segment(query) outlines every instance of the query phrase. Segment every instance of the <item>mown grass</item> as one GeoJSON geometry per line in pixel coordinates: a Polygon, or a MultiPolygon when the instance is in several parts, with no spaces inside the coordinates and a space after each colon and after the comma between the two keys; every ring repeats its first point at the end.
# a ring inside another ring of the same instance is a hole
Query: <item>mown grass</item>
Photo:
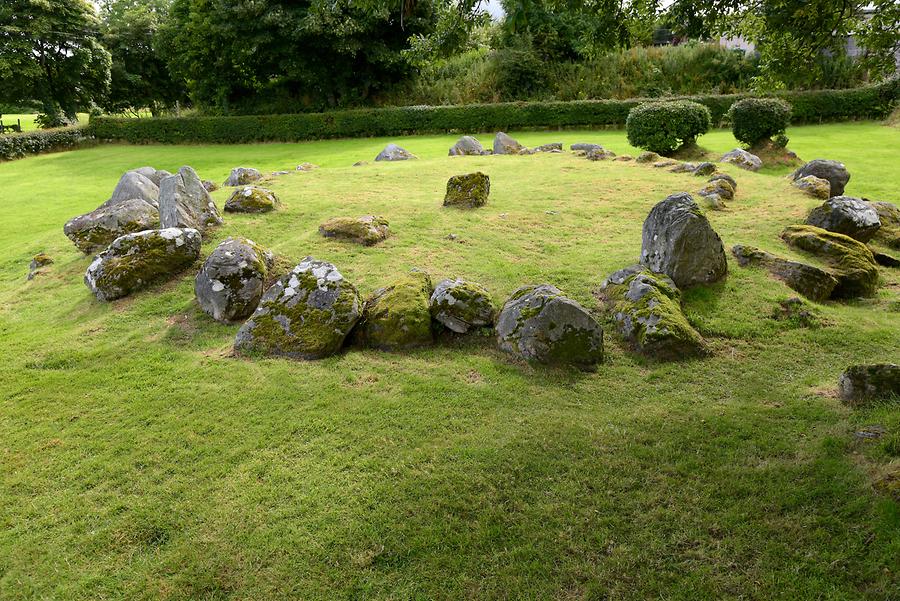
{"type": "MultiPolygon", "coordinates": [[[[104,201],[123,170],[147,164],[172,170],[185,163],[218,182],[237,164],[272,171],[310,160],[322,169],[279,177],[269,183],[285,204],[280,212],[258,216],[231,216],[204,246],[205,255],[226,235],[245,235],[294,260],[309,254],[332,261],[366,294],[410,267],[426,268],[436,278],[461,275],[483,283],[499,303],[522,283],[550,282],[593,309],[592,291],[606,274],[637,259],[642,221],[653,204],[671,192],[697,189],[704,180],[632,164],[591,162],[568,155],[447,158],[451,135],[403,139],[420,161],[350,167],[355,160],[371,160],[385,140],[351,140],[247,146],[106,146],[0,164],[0,598],[5,599],[431,599],[885,599],[896,595],[900,581],[900,511],[897,503],[874,493],[870,478],[900,457],[900,416],[894,404],[851,413],[832,396],[838,375],[850,363],[900,360],[897,271],[882,270],[884,285],[874,300],[814,305],[827,327],[809,330],[769,318],[778,301],[794,294],[780,283],[730,261],[727,281],[686,293],[685,313],[714,346],[712,358],[660,365],[629,354],[607,328],[608,359],[595,374],[522,366],[493,350],[490,338],[446,339],[432,348],[397,354],[355,350],[320,362],[234,359],[228,351],[237,328],[207,320],[193,301],[193,270],[151,290],[108,305],[95,301],[80,280],[88,262],[61,234],[65,220],[104,201]],[[316,226],[330,216],[372,214],[387,216],[396,235],[377,247],[362,248],[318,237],[316,226]],[[489,205],[470,213],[440,208],[447,177],[478,168],[493,178],[489,205]],[[47,273],[25,282],[29,257],[43,249],[57,260],[47,273]],[[880,440],[858,441],[853,431],[875,422],[888,430],[880,440]]],[[[847,193],[896,199],[900,178],[893,168],[900,145],[893,129],[863,123],[791,129],[792,147],[802,156],[843,159],[853,175],[847,193]]],[[[753,174],[728,168],[740,185],[728,211],[708,214],[727,247],[742,242],[795,258],[777,236],[816,204],[772,172],[753,174]]],[[[523,143],[598,141],[619,152],[629,151],[622,132],[526,132],[523,143]]],[[[736,145],[728,132],[713,132],[700,144],[722,152],[736,145]]],[[[220,208],[229,191],[214,193],[220,208]]]]}

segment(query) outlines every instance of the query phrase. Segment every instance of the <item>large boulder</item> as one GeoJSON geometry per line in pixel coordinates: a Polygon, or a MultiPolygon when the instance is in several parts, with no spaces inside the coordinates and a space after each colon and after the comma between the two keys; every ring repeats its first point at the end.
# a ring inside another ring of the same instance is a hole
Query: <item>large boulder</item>
{"type": "Polygon", "coordinates": [[[872,253],[864,244],[845,235],[829,231],[809,225],[794,225],[786,228],[781,236],[789,245],[817,256],[828,263],[831,273],[838,281],[830,297],[839,299],[874,295],[878,286],[878,269],[872,253]]]}
{"type": "Polygon", "coordinates": [[[208,228],[221,225],[223,221],[210,194],[203,185],[198,175],[191,167],[184,166],[179,169],[178,173],[164,178],[160,186],[159,209],[161,227],[165,228],[176,227],[197,229],[202,235],[208,228]]]}
{"type": "Polygon", "coordinates": [[[224,212],[251,213],[260,213],[272,211],[278,206],[279,200],[275,194],[270,190],[258,186],[248,185],[234,190],[224,205],[224,212]]]}
{"type": "Polygon", "coordinates": [[[782,258],[752,246],[742,245],[735,245],[731,250],[741,267],[757,266],[766,268],[774,277],[782,281],[793,290],[814,301],[821,301],[829,299],[838,283],[837,279],[827,271],[818,267],[782,258]]]}
{"type": "Polygon", "coordinates": [[[319,226],[319,233],[325,237],[332,237],[346,240],[367,246],[373,245],[386,239],[390,234],[388,221],[382,217],[370,215],[356,218],[348,217],[336,217],[328,220],[319,226]]]}
{"type": "Polygon", "coordinates": [[[498,132],[495,136],[493,143],[493,154],[498,155],[514,155],[523,153],[526,149],[526,148],[504,132],[498,132]]]}
{"type": "Polygon", "coordinates": [[[807,163],[796,170],[790,176],[792,180],[797,180],[807,176],[812,175],[827,180],[830,184],[830,196],[839,196],[843,195],[845,187],[850,179],[850,175],[844,164],[833,160],[816,159],[807,163]]]}
{"type": "Polygon", "coordinates": [[[449,156],[476,156],[485,154],[484,148],[478,140],[471,136],[463,136],[449,149],[449,156]]]}
{"type": "Polygon", "coordinates": [[[900,365],[892,364],[870,364],[850,366],[839,378],[839,393],[842,400],[853,406],[861,406],[871,401],[888,400],[892,399],[900,402],[900,365]]]}
{"type": "Polygon", "coordinates": [[[743,169],[755,172],[759,170],[762,166],[762,162],[759,157],[745,150],[737,148],[724,154],[720,159],[720,162],[730,163],[743,169]]]}
{"type": "Polygon", "coordinates": [[[107,247],[114,240],[123,235],[159,227],[159,212],[155,206],[140,198],[133,198],[100,207],[89,213],[71,219],[64,226],[64,233],[83,253],[90,254],[107,247]]]}
{"type": "Polygon", "coordinates": [[[831,185],[829,181],[812,175],[808,175],[797,179],[793,181],[793,185],[797,188],[816,198],[827,199],[830,197],[830,193],[831,185]]]}
{"type": "Polygon", "coordinates": [[[900,207],[889,202],[879,201],[870,202],[877,213],[881,226],[874,237],[875,241],[882,243],[890,247],[900,249],[900,207]]]}
{"type": "Polygon", "coordinates": [[[131,170],[130,172],[137,173],[142,175],[154,183],[158,187],[164,177],[171,175],[171,173],[165,170],[158,170],[149,166],[145,166],[131,170]]]}
{"type": "Polygon", "coordinates": [[[651,272],[641,265],[634,265],[615,272],[605,279],[598,291],[598,296],[616,323],[618,331],[638,352],[660,359],[675,359],[701,355],[707,352],[706,344],[700,335],[689,323],[681,310],[679,290],[668,276],[651,272]]]}
{"type": "Polygon", "coordinates": [[[880,220],[875,208],[869,203],[861,199],[845,196],[836,196],[829,199],[822,205],[812,210],[805,223],[831,231],[844,234],[862,242],[867,242],[874,237],[881,225],[880,220]]]}
{"type": "MultiPolygon", "coordinates": [[[[153,170],[154,179],[150,179],[145,173],[139,170],[131,170],[121,176],[110,198],[101,205],[101,207],[109,207],[131,199],[141,199],[155,208],[158,206],[159,190],[159,180],[156,176],[167,172],[153,170]]],[[[141,168],[149,170],[153,168],[141,168]]]]}
{"type": "Polygon", "coordinates": [[[121,298],[155,283],[168,279],[188,267],[200,257],[201,235],[196,229],[166,228],[149,230],[128,234],[115,239],[108,248],[96,257],[85,273],[84,282],[100,301],[109,301],[121,298]]]}
{"type": "Polygon", "coordinates": [[[398,161],[414,159],[417,157],[394,143],[390,143],[375,157],[375,161],[398,161]]]}
{"type": "Polygon", "coordinates": [[[490,177],[482,172],[452,176],[448,181],[443,205],[466,208],[473,208],[482,206],[486,204],[490,191],[490,177]]]}
{"type": "Polygon", "coordinates": [[[686,193],[679,193],[668,197],[654,207],[643,224],[641,257],[639,261],[653,272],[667,274],[679,288],[715,282],[723,278],[728,271],[724,248],[721,240],[690,195],[686,193]]]}
{"type": "Polygon", "coordinates": [[[261,179],[262,175],[258,170],[254,168],[237,167],[232,169],[229,176],[223,184],[225,186],[240,186],[250,184],[261,179]]]}
{"type": "Polygon", "coordinates": [[[264,249],[249,239],[229,237],[215,248],[206,260],[195,278],[195,295],[202,310],[216,320],[225,323],[242,320],[250,316],[256,308],[264,291],[265,283],[274,260],[272,253],[264,249]]]}
{"type": "Polygon", "coordinates": [[[430,307],[432,318],[454,332],[462,334],[467,333],[470,329],[489,326],[493,323],[494,310],[489,292],[478,284],[457,278],[453,280],[446,279],[438,283],[433,292],[430,299],[430,307]]]}
{"type": "Polygon", "coordinates": [[[432,342],[431,314],[429,305],[432,292],[432,283],[427,273],[415,270],[398,278],[389,285],[377,290],[366,300],[363,320],[359,329],[360,342],[367,346],[384,350],[398,350],[426,345],[432,342]]]}
{"type": "Polygon", "coordinates": [[[497,319],[495,329],[500,349],[531,362],[550,364],[572,365],[582,369],[591,370],[603,359],[603,330],[597,322],[579,303],[564,296],[560,290],[550,284],[520,287],[505,303],[497,319]]]}
{"type": "Polygon", "coordinates": [[[290,272],[279,279],[264,293],[256,310],[240,329],[235,340],[235,350],[240,353],[273,355],[301,359],[318,359],[337,353],[360,317],[362,305],[356,288],[348,282],[333,264],[307,257],[290,272]]]}

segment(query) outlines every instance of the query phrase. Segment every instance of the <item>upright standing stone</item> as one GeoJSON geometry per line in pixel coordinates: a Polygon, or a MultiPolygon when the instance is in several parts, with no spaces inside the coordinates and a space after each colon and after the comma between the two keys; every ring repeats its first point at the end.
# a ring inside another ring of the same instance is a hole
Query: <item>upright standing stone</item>
{"type": "Polygon", "coordinates": [[[202,310],[216,320],[225,323],[246,319],[256,308],[263,293],[266,280],[274,259],[272,253],[262,248],[251,240],[243,238],[228,238],[217,246],[206,260],[195,278],[195,295],[202,310]]]}
{"type": "Polygon", "coordinates": [[[194,170],[190,167],[184,166],[174,175],[167,177],[162,180],[160,191],[160,223],[163,228],[174,227],[184,227],[196,229],[202,234],[209,228],[223,223],[211,196],[194,170]]]}

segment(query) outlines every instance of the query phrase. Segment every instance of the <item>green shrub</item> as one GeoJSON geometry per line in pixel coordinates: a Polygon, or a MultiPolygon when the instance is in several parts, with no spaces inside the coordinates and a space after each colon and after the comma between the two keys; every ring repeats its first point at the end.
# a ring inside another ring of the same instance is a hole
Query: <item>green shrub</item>
{"type": "Polygon", "coordinates": [[[66,128],[5,135],[0,136],[0,160],[11,160],[21,158],[27,155],[81,147],[92,143],[94,138],[91,132],[85,127],[72,127],[66,128]]]}
{"type": "MultiPolygon", "coordinates": [[[[131,119],[96,117],[90,120],[90,130],[98,139],[127,141],[133,143],[245,143],[275,141],[287,142],[316,139],[348,137],[392,136],[421,133],[470,133],[514,129],[578,127],[621,127],[625,124],[630,110],[643,102],[638,99],[625,100],[593,100],[566,102],[544,102],[405,107],[280,115],[167,117],[147,119],[131,119]]],[[[898,97],[897,79],[879,85],[850,90],[783,93],[779,95],[793,106],[793,123],[813,123],[854,119],[882,119],[890,113],[898,97]]],[[[741,99],[741,95],[719,95],[685,98],[704,105],[710,110],[712,124],[719,124],[732,104],[741,99]]]]}
{"type": "Polygon", "coordinates": [[[644,103],[631,110],[627,118],[626,127],[628,140],[631,145],[664,155],[670,154],[677,149],[695,142],[697,137],[707,132],[710,128],[711,118],[710,110],[705,106],[692,101],[683,100],[677,101],[644,103]]]}
{"type": "Polygon", "coordinates": [[[495,81],[496,89],[499,93],[501,100],[507,101],[524,98],[545,97],[549,86],[549,79],[545,65],[535,51],[530,49],[517,49],[507,48],[494,52],[489,58],[489,69],[487,75],[495,81]]]}
{"type": "Polygon", "coordinates": [[[792,110],[790,104],[779,98],[747,98],[735,102],[729,110],[728,117],[731,121],[733,134],[736,139],[750,146],[754,146],[763,141],[784,134],[790,119],[792,110]]]}

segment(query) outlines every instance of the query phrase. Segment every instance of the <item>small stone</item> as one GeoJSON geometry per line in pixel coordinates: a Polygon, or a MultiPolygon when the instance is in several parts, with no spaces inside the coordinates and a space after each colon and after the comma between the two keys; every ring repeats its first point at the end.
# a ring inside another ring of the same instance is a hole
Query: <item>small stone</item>
{"type": "Polygon", "coordinates": [[[593,150],[603,150],[603,146],[598,144],[588,143],[576,143],[570,145],[570,148],[573,152],[585,154],[593,150]]]}
{"type": "Polygon", "coordinates": [[[884,364],[875,364],[855,365],[850,367],[840,376],[838,385],[840,397],[846,404],[857,407],[864,406],[873,401],[889,400],[900,401],[900,365],[886,363],[884,364]]]}
{"type": "Polygon", "coordinates": [[[830,181],[812,175],[808,175],[795,180],[792,185],[814,197],[827,200],[830,196],[830,181]]]}
{"type": "Polygon", "coordinates": [[[900,259],[886,253],[879,252],[877,251],[873,251],[873,256],[877,264],[887,267],[895,268],[900,266],[900,259]]]}
{"type": "Polygon", "coordinates": [[[462,136],[450,149],[448,155],[451,156],[477,156],[485,154],[484,148],[478,140],[471,136],[462,136]]]}
{"type": "Polygon", "coordinates": [[[616,157],[616,155],[614,152],[601,148],[597,149],[593,149],[586,152],[585,156],[588,160],[595,161],[612,159],[616,157]]]}
{"type": "Polygon", "coordinates": [[[510,155],[522,154],[526,149],[514,139],[505,133],[503,132],[498,132],[494,138],[493,147],[493,154],[498,155],[510,155]]]}
{"type": "Polygon", "coordinates": [[[725,173],[717,173],[708,179],[708,182],[724,181],[728,182],[731,186],[733,191],[736,193],[737,187],[737,183],[735,179],[730,175],[725,173]]]}
{"type": "Polygon", "coordinates": [[[306,172],[311,171],[318,168],[318,166],[309,162],[305,162],[300,164],[296,166],[296,171],[306,172]]]}
{"type": "Polygon", "coordinates": [[[814,329],[819,327],[823,324],[813,308],[801,299],[797,297],[792,297],[778,302],[777,308],[773,311],[772,318],[778,321],[785,321],[796,324],[801,327],[814,329]]]}
{"type": "Polygon", "coordinates": [[[481,285],[457,278],[452,280],[447,279],[439,282],[430,298],[430,308],[433,319],[454,332],[461,334],[467,333],[470,329],[489,326],[493,323],[494,310],[489,293],[481,285]]]}
{"type": "Polygon", "coordinates": [[[661,156],[655,152],[645,151],[638,155],[638,157],[634,160],[638,163],[655,163],[661,159],[661,156]]]}
{"type": "Polygon", "coordinates": [[[900,207],[889,202],[879,201],[870,201],[863,199],[869,201],[878,215],[881,226],[873,239],[892,248],[900,249],[900,207]]]}
{"type": "Polygon", "coordinates": [[[203,187],[209,192],[213,192],[219,189],[218,185],[210,180],[203,180],[202,183],[203,187]]]}
{"type": "Polygon", "coordinates": [[[229,176],[226,180],[223,185],[228,186],[238,186],[250,184],[261,179],[262,175],[258,170],[254,168],[237,167],[232,169],[229,176]]]}
{"type": "Polygon", "coordinates": [[[752,246],[736,245],[731,250],[741,267],[758,266],[765,267],[776,278],[782,281],[792,289],[814,301],[822,301],[830,299],[839,281],[831,273],[818,267],[781,258],[752,246]]]}
{"type": "Polygon", "coordinates": [[[882,438],[887,433],[887,429],[883,426],[879,425],[872,425],[870,426],[866,426],[854,432],[855,438],[862,440],[873,440],[882,438]]]}
{"type": "Polygon", "coordinates": [[[228,238],[217,246],[206,260],[195,278],[195,296],[202,310],[215,320],[226,323],[242,320],[250,316],[256,308],[264,291],[265,283],[274,261],[272,253],[262,248],[251,240],[243,238],[228,238]]]}
{"type": "Polygon", "coordinates": [[[716,170],[716,164],[709,162],[700,162],[693,170],[693,174],[697,176],[708,176],[713,174],[716,170]]]}
{"type": "Polygon", "coordinates": [[[562,150],[562,143],[557,142],[555,143],[549,143],[538,146],[534,148],[534,152],[540,153],[561,152],[562,150]]]}
{"type": "Polygon", "coordinates": [[[276,195],[272,191],[265,188],[250,185],[241,187],[234,190],[224,206],[225,212],[244,213],[262,213],[271,211],[277,208],[280,202],[276,195]]]}
{"type": "Polygon", "coordinates": [[[401,161],[414,159],[418,158],[416,156],[399,146],[393,143],[389,143],[375,158],[375,162],[382,161],[401,161]]]}
{"type": "Polygon", "coordinates": [[[762,160],[757,156],[743,149],[737,148],[724,154],[720,159],[720,162],[729,163],[746,170],[757,172],[762,166],[762,160]]]}
{"type": "Polygon", "coordinates": [[[430,300],[432,293],[432,284],[428,275],[420,271],[412,271],[379,290],[366,300],[363,320],[359,329],[359,338],[363,345],[384,350],[397,350],[427,345],[432,342],[430,300]]]}
{"type": "Polygon", "coordinates": [[[792,173],[790,177],[794,181],[810,175],[827,180],[830,184],[830,196],[842,196],[846,185],[849,181],[850,175],[844,164],[837,161],[820,159],[816,159],[805,164],[792,173]]]}
{"type": "Polygon", "coordinates": [[[42,273],[41,268],[54,263],[53,259],[45,253],[42,252],[35,255],[32,259],[29,265],[29,273],[26,280],[31,280],[38,274],[42,273]]]}
{"type": "Polygon", "coordinates": [[[359,167],[368,165],[368,162],[366,161],[358,161],[352,164],[353,167],[359,167]]]}

